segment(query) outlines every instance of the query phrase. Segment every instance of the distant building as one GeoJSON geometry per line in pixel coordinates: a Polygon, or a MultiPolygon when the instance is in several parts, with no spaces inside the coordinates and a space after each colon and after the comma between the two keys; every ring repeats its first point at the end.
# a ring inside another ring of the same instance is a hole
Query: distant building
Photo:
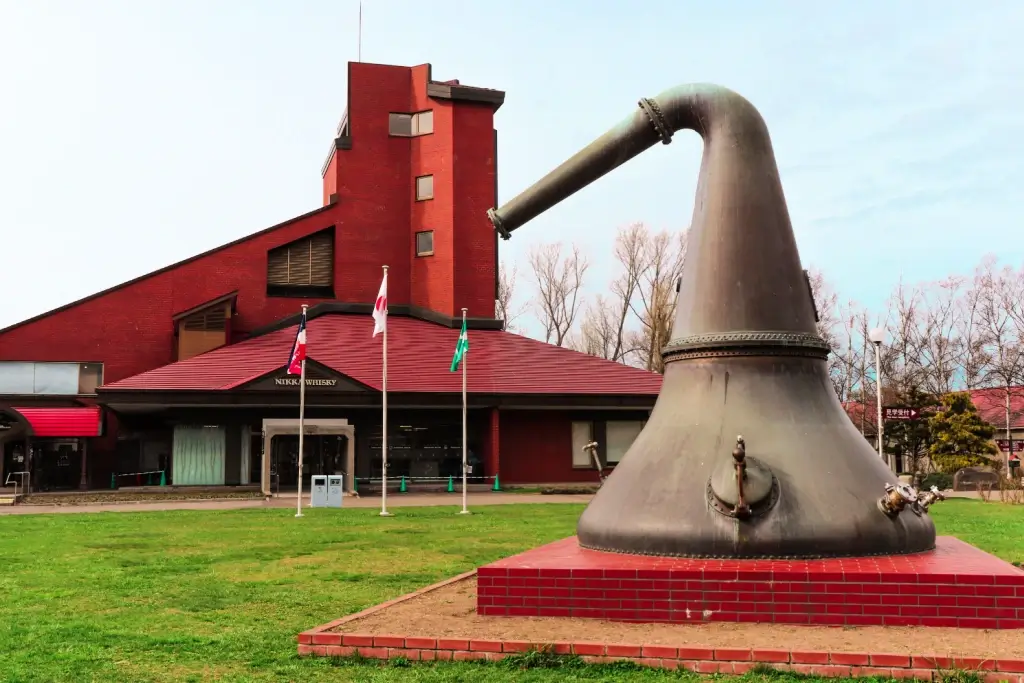
{"type": "MultiPolygon", "coordinates": [[[[973,390],[969,392],[980,416],[995,428],[993,442],[999,450],[999,454],[996,458],[1000,464],[1005,464],[1010,454],[1011,440],[1013,454],[1019,458],[1024,451],[1024,387],[1012,387],[1009,392],[1001,388],[990,388],[973,390]],[[1007,417],[1006,402],[1008,392],[1010,397],[1009,426],[1012,439],[1006,439],[1007,417]]],[[[851,420],[857,428],[873,446],[877,443],[877,403],[869,398],[864,403],[857,401],[845,402],[844,407],[851,420]]],[[[897,471],[903,472],[908,465],[898,454],[896,458],[897,471]]]]}
{"type": "Polygon", "coordinates": [[[504,100],[504,92],[432,80],[431,68],[349,63],[348,104],[323,166],[323,207],[5,329],[0,334],[0,484],[27,478],[35,491],[158,485],[162,474],[168,485],[292,487],[297,484],[297,380],[283,374],[301,303],[309,304],[306,483],[312,474],[343,473],[369,488],[381,477],[382,338],[371,338],[371,311],[385,264],[389,266],[389,478],[408,477],[413,482],[444,481],[461,473],[461,378],[448,371],[463,307],[468,309],[470,426],[468,445],[474,456],[473,482],[490,485],[498,475],[503,483],[597,482],[582,444],[597,439],[605,462],[612,467],[639,431],[660,389],[661,376],[506,333],[495,315],[499,243],[485,212],[497,203],[497,138],[493,116],[504,100]]]}

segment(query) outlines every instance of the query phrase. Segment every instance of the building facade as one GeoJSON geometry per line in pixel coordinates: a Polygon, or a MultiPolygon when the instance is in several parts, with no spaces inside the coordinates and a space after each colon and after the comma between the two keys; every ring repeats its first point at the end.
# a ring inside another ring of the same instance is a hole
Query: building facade
{"type": "Polygon", "coordinates": [[[309,304],[306,462],[301,477],[344,472],[349,485],[373,486],[382,473],[381,441],[382,367],[380,337],[373,339],[370,314],[385,264],[389,267],[388,476],[423,483],[461,474],[461,378],[448,369],[464,307],[470,327],[468,440],[474,481],[514,483],[597,481],[581,445],[593,438],[611,467],[643,425],[660,387],[660,376],[506,333],[495,315],[499,243],[485,212],[497,203],[497,136],[493,117],[504,100],[504,92],[432,80],[430,65],[412,67],[351,63],[348,69],[348,103],[322,168],[324,205],[298,217],[0,331],[0,485],[26,485],[36,491],[119,486],[254,486],[286,488],[297,484],[297,379],[282,375],[302,304],[309,304]]]}

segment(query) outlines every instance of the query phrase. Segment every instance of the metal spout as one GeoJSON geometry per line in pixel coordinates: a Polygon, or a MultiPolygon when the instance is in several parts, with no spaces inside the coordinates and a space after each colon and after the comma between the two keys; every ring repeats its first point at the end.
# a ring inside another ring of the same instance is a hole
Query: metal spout
{"type": "Polygon", "coordinates": [[[594,465],[599,477],[599,481],[603,482],[605,478],[603,473],[603,469],[600,462],[597,452],[598,446],[598,442],[592,441],[583,446],[582,449],[584,452],[588,453],[594,465]]]}
{"type": "Polygon", "coordinates": [[[932,486],[929,491],[918,495],[917,504],[921,509],[922,511],[927,513],[930,506],[937,502],[946,500],[945,496],[940,491],[936,486],[932,486]]]}
{"type": "Polygon", "coordinates": [[[734,513],[737,518],[746,519],[750,517],[750,508],[745,501],[744,492],[744,481],[746,477],[745,446],[742,436],[737,436],[737,445],[732,454],[735,462],[735,469],[736,473],[735,477],[738,499],[734,509],[734,513]]]}

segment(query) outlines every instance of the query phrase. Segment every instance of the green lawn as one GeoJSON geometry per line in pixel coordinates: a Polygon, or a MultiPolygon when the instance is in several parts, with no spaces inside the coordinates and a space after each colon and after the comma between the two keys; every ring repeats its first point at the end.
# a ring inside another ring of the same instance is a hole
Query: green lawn
{"type": "MultiPolygon", "coordinates": [[[[571,534],[582,506],[552,504],[479,507],[471,517],[456,516],[456,508],[399,508],[393,519],[380,519],[373,509],[309,510],[302,520],[286,509],[0,516],[0,681],[462,681],[648,681],[692,679],[692,674],[613,667],[579,667],[519,670],[498,664],[457,664],[401,666],[297,658],[295,634],[487,562],[571,534]]],[[[1024,509],[956,499],[933,507],[941,533],[955,535],[1013,562],[1024,559],[1024,509]]]]}

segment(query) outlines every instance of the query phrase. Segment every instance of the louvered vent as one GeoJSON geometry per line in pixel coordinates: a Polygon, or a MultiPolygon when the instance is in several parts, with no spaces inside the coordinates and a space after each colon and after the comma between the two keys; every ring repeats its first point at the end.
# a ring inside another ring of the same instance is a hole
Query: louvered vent
{"type": "Polygon", "coordinates": [[[333,231],[327,230],[274,249],[268,252],[267,283],[270,288],[329,288],[333,286],[334,243],[333,231]]]}

